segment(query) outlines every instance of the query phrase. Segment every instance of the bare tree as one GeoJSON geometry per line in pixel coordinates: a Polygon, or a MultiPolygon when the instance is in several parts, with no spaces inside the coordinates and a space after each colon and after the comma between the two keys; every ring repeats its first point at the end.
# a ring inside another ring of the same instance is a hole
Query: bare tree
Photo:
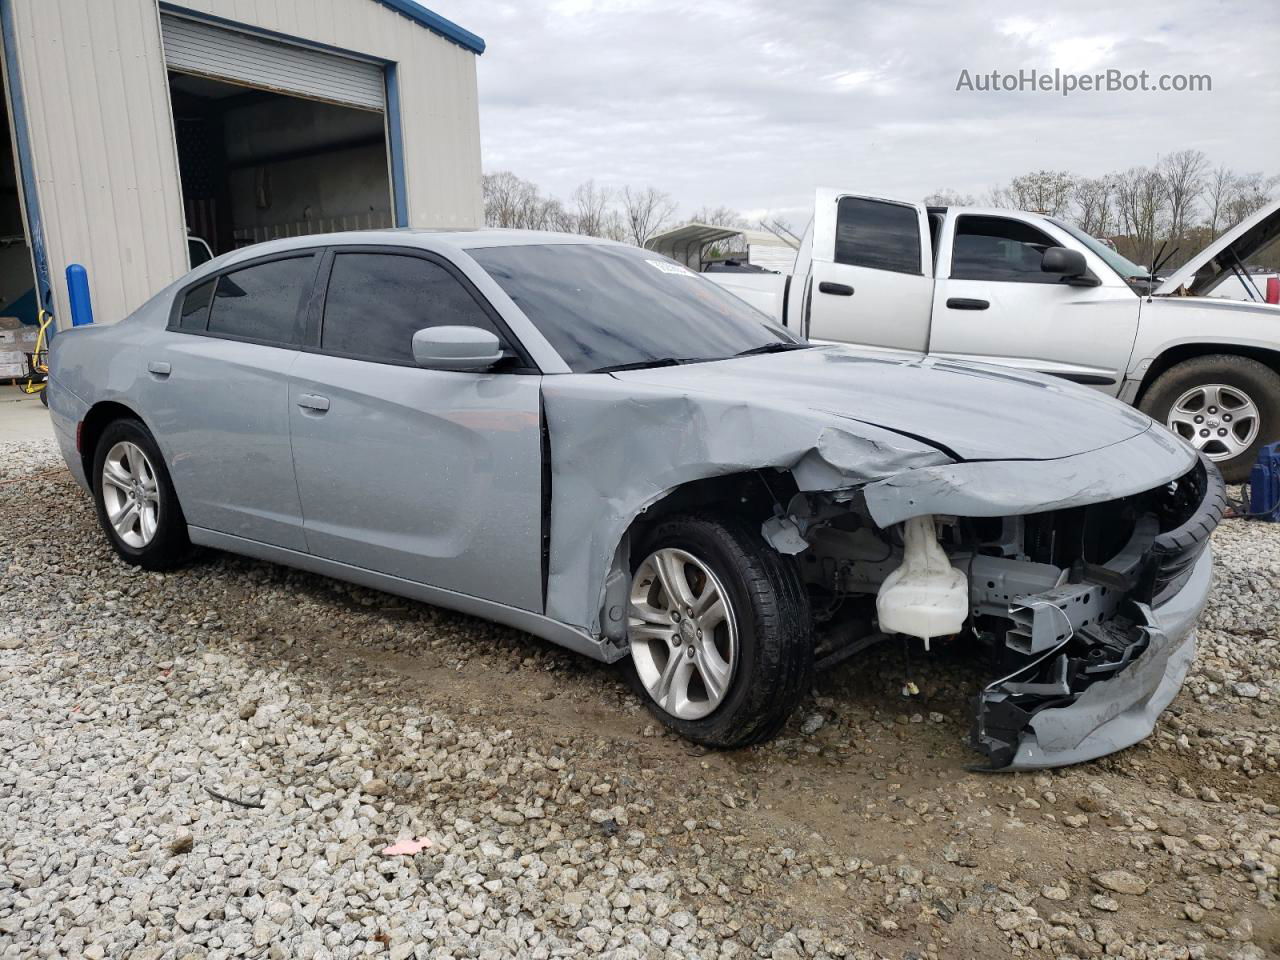
{"type": "Polygon", "coordinates": [[[1062,216],[1070,204],[1075,177],[1067,171],[1040,170],[1014,177],[1007,188],[997,188],[991,192],[993,200],[1000,200],[995,205],[1036,212],[1053,216],[1062,216]]]}
{"type": "Polygon", "coordinates": [[[925,196],[923,201],[927,206],[960,207],[976,205],[976,199],[973,195],[960,193],[947,188],[943,188],[925,196]]]}
{"type": "Polygon", "coordinates": [[[1259,172],[1235,176],[1227,203],[1225,203],[1223,229],[1240,222],[1270,202],[1280,179],[1276,177],[1265,177],[1259,172]]]}
{"type": "Polygon", "coordinates": [[[628,186],[623,189],[621,198],[623,218],[629,240],[638,246],[642,246],[653,236],[659,232],[675,213],[676,205],[669,195],[651,186],[637,189],[628,186]]]}
{"type": "Polygon", "coordinates": [[[1143,264],[1150,265],[1157,251],[1157,240],[1167,221],[1167,197],[1162,178],[1158,172],[1147,167],[1135,167],[1117,176],[1116,193],[1117,209],[1123,230],[1127,236],[1129,251],[1120,251],[1143,264]]]}
{"type": "Polygon", "coordinates": [[[500,171],[484,175],[482,182],[486,225],[498,227],[560,231],[572,231],[576,221],[559,200],[542,194],[537,185],[508,171],[500,171]]]}
{"type": "Polygon", "coordinates": [[[612,193],[606,188],[597,186],[593,178],[576,187],[571,198],[571,212],[574,222],[573,231],[595,237],[606,237],[615,217],[610,207],[612,200],[612,193]]]}
{"type": "Polygon", "coordinates": [[[1190,219],[1205,185],[1205,174],[1208,168],[1207,158],[1200,150],[1188,149],[1174,152],[1159,158],[1157,167],[1167,198],[1169,210],[1169,239],[1175,243],[1181,241],[1190,225],[1190,219]]]}
{"type": "Polygon", "coordinates": [[[1207,210],[1206,224],[1211,234],[1216,236],[1226,216],[1226,211],[1236,185],[1237,177],[1226,165],[1221,165],[1209,175],[1205,195],[1207,210]]]}
{"type": "Polygon", "coordinates": [[[1075,221],[1084,232],[1096,237],[1106,237],[1115,227],[1114,202],[1116,184],[1114,176],[1103,176],[1095,178],[1081,178],[1076,181],[1073,192],[1073,198],[1075,209],[1075,221]]]}
{"type": "Polygon", "coordinates": [[[538,188],[532,182],[525,180],[508,171],[499,171],[483,175],[482,190],[484,202],[486,225],[498,227],[527,227],[532,211],[536,209],[540,201],[538,188]]]}

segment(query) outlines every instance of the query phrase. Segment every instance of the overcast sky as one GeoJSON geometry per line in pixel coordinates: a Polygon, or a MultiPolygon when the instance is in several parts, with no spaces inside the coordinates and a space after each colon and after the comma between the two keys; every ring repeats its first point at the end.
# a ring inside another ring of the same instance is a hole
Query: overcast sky
{"type": "Polygon", "coordinates": [[[767,210],[795,215],[807,206],[815,185],[854,188],[913,199],[943,187],[976,195],[1031,168],[1067,169],[1090,176],[1154,161],[1158,154],[1191,146],[1240,171],[1280,172],[1280,23],[1273,0],[1043,3],[857,2],[850,0],[575,0],[508,2],[489,0],[424,0],[428,6],[485,38],[488,50],[477,62],[484,169],[514,171],[561,198],[588,177],[608,185],[654,185],[673,194],[685,216],[698,207],[724,205],[755,215],[767,210]],[[1093,73],[1107,70],[1212,76],[1212,93],[982,93],[955,90],[962,70],[975,74],[1024,69],[1093,73]]]}

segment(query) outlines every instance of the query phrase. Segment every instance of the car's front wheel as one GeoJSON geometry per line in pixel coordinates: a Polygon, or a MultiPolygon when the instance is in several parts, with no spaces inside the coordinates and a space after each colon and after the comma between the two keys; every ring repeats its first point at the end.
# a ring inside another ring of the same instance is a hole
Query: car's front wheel
{"type": "Polygon", "coordinates": [[[180,564],[190,550],[185,520],[162,456],[150,432],[137,420],[121,419],[110,423],[103,431],[95,447],[93,482],[94,497],[101,526],[118,555],[127,562],[149,570],[168,570],[180,564]]]}
{"type": "Polygon", "coordinates": [[[1151,386],[1142,398],[1141,409],[1216,462],[1226,481],[1234,483],[1246,481],[1261,447],[1280,438],[1280,375],[1257,360],[1235,355],[1209,355],[1186,360],[1165,371],[1151,386]]]}
{"type": "Polygon", "coordinates": [[[701,517],[680,516],[661,521],[641,540],[634,569],[628,612],[629,680],[657,717],[685,737],[708,746],[735,748],[766,740],[781,729],[805,692],[812,671],[813,645],[807,598],[793,560],[778,554],[743,525],[701,517]]]}

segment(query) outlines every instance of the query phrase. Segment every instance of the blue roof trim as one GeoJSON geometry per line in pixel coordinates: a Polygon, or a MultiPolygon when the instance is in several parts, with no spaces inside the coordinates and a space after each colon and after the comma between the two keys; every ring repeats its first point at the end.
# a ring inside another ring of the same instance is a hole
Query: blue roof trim
{"type": "Polygon", "coordinates": [[[486,45],[484,39],[411,0],[375,0],[383,5],[400,13],[419,24],[453,42],[479,55],[485,51],[486,45]]]}

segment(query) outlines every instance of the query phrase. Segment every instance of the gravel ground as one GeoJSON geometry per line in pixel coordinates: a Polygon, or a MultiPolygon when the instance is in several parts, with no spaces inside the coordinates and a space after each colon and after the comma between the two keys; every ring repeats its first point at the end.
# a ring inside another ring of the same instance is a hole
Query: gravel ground
{"type": "Polygon", "coordinates": [[[1257,958],[1280,955],[1280,723],[1280,525],[1227,521],[1215,537],[1219,572],[1193,675],[1149,742],[1102,761],[1048,774],[990,776],[967,771],[968,698],[979,678],[958,656],[905,665],[899,652],[883,651],[827,675],[782,738],[750,751],[711,754],[661,732],[612,671],[505,628],[271,565],[207,552],[173,575],[146,574],[116,561],[50,443],[0,442],[0,605],[0,957],[170,958],[525,957],[1078,957],[1257,958]],[[389,842],[421,838],[418,854],[383,855],[389,842]],[[898,695],[908,671],[923,693],[909,702],[898,695]]]}

